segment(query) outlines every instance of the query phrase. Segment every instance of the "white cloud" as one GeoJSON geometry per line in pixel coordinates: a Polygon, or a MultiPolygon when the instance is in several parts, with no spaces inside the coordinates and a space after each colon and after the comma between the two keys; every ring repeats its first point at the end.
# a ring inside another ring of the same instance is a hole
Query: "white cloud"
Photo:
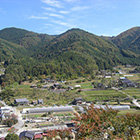
{"type": "Polygon", "coordinates": [[[59,2],[61,1],[53,0],[40,0],[43,2],[49,5],[54,7],[61,8],[63,7],[61,3],[59,2]]]}
{"type": "Polygon", "coordinates": [[[63,18],[63,16],[58,14],[50,13],[43,13],[45,14],[52,17],[63,18]]]}
{"type": "Polygon", "coordinates": [[[69,11],[59,11],[59,13],[63,14],[67,14],[71,12],[69,11]]]}
{"type": "Polygon", "coordinates": [[[57,11],[53,8],[47,7],[41,7],[44,9],[48,11],[54,11],[52,12],[57,11]]]}
{"type": "Polygon", "coordinates": [[[45,20],[49,18],[47,17],[43,17],[45,16],[41,17],[43,16],[32,16],[28,18],[33,19],[44,19],[45,20]]]}
{"type": "Polygon", "coordinates": [[[61,21],[56,20],[52,20],[53,23],[57,24],[71,28],[75,27],[76,26],[69,23],[61,21]]]}
{"type": "Polygon", "coordinates": [[[70,10],[75,11],[79,11],[89,9],[91,7],[83,6],[78,6],[74,7],[70,10]]]}

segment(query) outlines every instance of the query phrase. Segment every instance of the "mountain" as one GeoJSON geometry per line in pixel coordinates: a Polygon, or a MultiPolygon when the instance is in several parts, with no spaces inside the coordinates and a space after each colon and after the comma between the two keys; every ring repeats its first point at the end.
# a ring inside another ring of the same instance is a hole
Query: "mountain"
{"type": "Polygon", "coordinates": [[[129,49],[129,53],[131,50],[132,55],[135,55],[136,54],[140,56],[140,27],[136,27],[132,28],[122,33],[115,37],[111,38],[112,42],[119,48],[125,50],[127,50],[128,51],[129,49]]]}
{"type": "Polygon", "coordinates": [[[45,34],[40,34],[29,31],[23,29],[15,28],[6,28],[0,31],[0,38],[4,39],[10,42],[15,43],[25,48],[29,51],[30,51],[31,54],[36,51],[41,47],[45,45],[49,41],[55,37],[56,36],[53,36],[45,34]]]}
{"type": "Polygon", "coordinates": [[[18,45],[14,43],[12,43],[3,39],[0,38],[0,62],[13,59],[19,59],[17,58],[28,56],[29,54],[27,50],[19,45],[18,45]]]}
{"type": "Polygon", "coordinates": [[[114,66],[120,61],[118,57],[117,58],[117,53],[119,53],[119,49],[110,41],[106,40],[104,40],[98,36],[92,34],[80,29],[71,29],[64,33],[51,40],[46,46],[47,47],[43,48],[43,51],[38,53],[38,59],[43,60],[48,60],[52,59],[56,61],[63,62],[66,64],[71,65],[75,65],[75,66],[79,65],[84,67],[84,69],[86,69],[86,65],[90,65],[93,64],[92,67],[94,67],[94,65],[97,69],[97,65],[100,69],[102,69],[106,68],[107,70],[110,66],[114,66]]]}
{"type": "Polygon", "coordinates": [[[4,77],[0,79],[0,83],[10,84],[16,81],[20,82],[24,80],[28,77],[39,77],[39,79],[41,75],[48,75],[52,77],[50,78],[55,78],[59,79],[64,78],[75,78],[78,76],[86,76],[88,75],[93,76],[95,70],[111,69],[115,66],[121,64],[125,64],[140,65],[140,49],[139,45],[140,35],[140,27],[135,27],[115,37],[101,37],[77,28],[69,30],[62,34],[56,36],[52,36],[45,34],[40,34],[29,31],[23,29],[13,28],[7,28],[0,31],[0,61],[5,61],[7,65],[4,65],[6,69],[6,73],[4,77]]]}

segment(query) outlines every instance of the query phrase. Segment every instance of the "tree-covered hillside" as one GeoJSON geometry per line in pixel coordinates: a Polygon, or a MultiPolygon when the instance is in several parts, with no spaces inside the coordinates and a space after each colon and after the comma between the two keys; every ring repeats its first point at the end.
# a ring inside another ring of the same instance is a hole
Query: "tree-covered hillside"
{"type": "Polygon", "coordinates": [[[131,55],[133,51],[134,55],[133,53],[134,56],[136,54],[140,56],[140,27],[135,27],[133,28],[132,28],[126,31],[115,37],[111,38],[112,42],[118,47],[121,49],[126,50],[127,50],[131,51],[131,55]]]}
{"type": "Polygon", "coordinates": [[[29,52],[24,48],[19,45],[18,45],[14,43],[12,43],[0,38],[0,62],[2,62],[8,60],[12,60],[10,59],[14,60],[17,59],[21,57],[28,56],[29,54],[29,52]]]}
{"type": "Polygon", "coordinates": [[[0,38],[4,39],[10,42],[15,43],[25,48],[29,51],[30,51],[30,55],[31,54],[35,51],[36,51],[41,47],[47,44],[50,40],[54,38],[56,36],[52,36],[45,34],[40,34],[29,31],[23,29],[15,28],[6,28],[0,31],[0,38]]]}
{"type": "Polygon", "coordinates": [[[127,64],[140,65],[139,39],[140,28],[133,28],[121,34],[116,37],[100,37],[80,29],[72,29],[62,34],[55,36],[50,36],[46,34],[39,34],[25,30],[16,28],[7,28],[0,31],[0,61],[3,62],[4,60],[4,67],[6,68],[5,75],[1,78],[0,82],[6,85],[14,82],[15,81],[20,82],[28,79],[28,75],[31,79],[34,77],[39,77],[42,75],[50,76],[50,77],[59,79],[64,78],[74,78],[78,76],[94,75],[94,70],[111,69],[119,64],[127,64]]]}
{"type": "Polygon", "coordinates": [[[43,48],[44,51],[38,53],[38,59],[43,60],[48,60],[52,59],[58,62],[58,63],[62,62],[66,64],[67,65],[79,65],[85,69],[87,68],[85,67],[92,64],[93,70],[96,68],[103,69],[108,69],[115,65],[119,62],[119,58],[118,60],[116,53],[119,53],[119,49],[112,43],[106,40],[104,40],[97,36],[79,29],[73,29],[68,31],[67,32],[60,35],[53,39],[47,44],[45,48],[43,48]]]}

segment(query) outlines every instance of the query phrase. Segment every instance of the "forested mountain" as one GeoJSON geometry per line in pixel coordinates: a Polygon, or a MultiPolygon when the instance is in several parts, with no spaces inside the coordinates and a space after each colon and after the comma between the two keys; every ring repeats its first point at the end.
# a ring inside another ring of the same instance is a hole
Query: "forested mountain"
{"type": "Polygon", "coordinates": [[[32,51],[36,51],[36,49],[38,49],[44,45],[46,45],[49,41],[55,37],[56,36],[53,36],[45,34],[40,34],[29,31],[23,29],[15,28],[6,28],[0,31],[0,38],[4,39],[10,42],[15,43],[25,48],[30,51],[31,51],[30,54],[32,54],[32,51]]]}
{"type": "Polygon", "coordinates": [[[81,66],[81,69],[85,70],[86,68],[89,69],[91,69],[87,67],[92,67],[93,71],[95,69],[108,69],[116,65],[119,61],[116,54],[119,53],[119,49],[111,42],[106,40],[104,40],[97,36],[79,29],[71,29],[64,33],[51,40],[46,46],[43,50],[42,52],[39,52],[38,59],[42,60],[48,60],[52,59],[58,63],[65,63],[65,65],[69,65],[76,68],[76,67],[80,67],[76,69],[78,70],[81,66]]]}
{"type": "Polygon", "coordinates": [[[13,59],[17,59],[24,56],[28,56],[29,54],[27,50],[19,45],[14,43],[12,43],[0,38],[0,62],[13,59]]]}
{"type": "Polygon", "coordinates": [[[122,33],[115,37],[111,38],[110,38],[115,45],[119,48],[124,50],[128,50],[134,53],[131,54],[133,55],[137,54],[140,55],[140,27],[135,27],[133,28],[132,28],[122,33]]]}
{"type": "Polygon", "coordinates": [[[140,65],[140,49],[139,45],[140,35],[140,27],[135,27],[115,37],[100,37],[80,29],[72,29],[62,34],[56,36],[52,36],[45,34],[40,34],[21,29],[15,28],[7,28],[0,31],[0,61],[5,61],[4,65],[6,69],[5,77],[2,77],[0,82],[6,84],[10,84],[15,81],[19,82],[27,79],[27,77],[39,77],[44,74],[45,75],[49,75],[53,78],[61,79],[62,78],[74,78],[78,76],[93,75],[95,70],[108,69],[112,69],[113,66],[117,66],[119,64],[127,64],[140,65]]]}

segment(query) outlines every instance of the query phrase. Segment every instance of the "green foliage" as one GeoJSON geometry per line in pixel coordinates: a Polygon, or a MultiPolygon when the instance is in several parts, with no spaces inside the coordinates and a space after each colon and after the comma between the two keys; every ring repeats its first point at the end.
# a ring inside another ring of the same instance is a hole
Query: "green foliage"
{"type": "Polygon", "coordinates": [[[9,133],[5,138],[5,140],[19,140],[19,136],[18,135],[13,133],[9,133]]]}
{"type": "Polygon", "coordinates": [[[134,139],[138,139],[140,138],[139,131],[140,115],[138,114],[129,114],[118,116],[117,115],[118,111],[112,110],[111,108],[105,107],[107,108],[106,110],[99,108],[101,109],[94,108],[94,106],[92,104],[87,110],[86,108],[86,113],[85,113],[80,116],[76,114],[77,118],[76,117],[77,126],[78,130],[77,128],[76,138],[80,140],[88,139],[93,138],[96,140],[100,139],[104,139],[104,138],[106,134],[108,140],[117,139],[127,139],[131,140],[132,138],[134,139]]]}
{"type": "MultiPolygon", "coordinates": [[[[5,76],[0,77],[0,82],[3,88],[4,87],[18,81],[19,85],[23,81],[28,80],[32,81],[36,76],[39,80],[41,77],[41,75],[50,76],[50,78],[59,80],[64,79],[75,79],[79,76],[85,77],[89,76],[91,80],[95,78],[95,70],[109,69],[112,70],[112,67],[117,65],[121,63],[122,64],[133,64],[140,65],[139,57],[140,59],[139,51],[139,47],[134,47],[136,50],[131,47],[125,47],[130,43],[129,38],[134,44],[134,40],[137,36],[139,32],[139,28],[135,28],[127,32],[126,32],[119,36],[111,38],[112,42],[103,38],[84,31],[79,29],[72,29],[60,35],[56,36],[51,36],[44,34],[39,34],[31,32],[26,30],[14,28],[8,28],[0,31],[0,61],[4,62],[4,66],[6,69],[5,76]]],[[[140,40],[138,38],[136,41],[140,40]]]]}
{"type": "Polygon", "coordinates": [[[8,88],[4,90],[5,91],[0,92],[0,98],[1,96],[2,100],[6,100],[4,99],[9,100],[13,97],[14,97],[14,93],[13,90],[12,90],[8,88]]]}

